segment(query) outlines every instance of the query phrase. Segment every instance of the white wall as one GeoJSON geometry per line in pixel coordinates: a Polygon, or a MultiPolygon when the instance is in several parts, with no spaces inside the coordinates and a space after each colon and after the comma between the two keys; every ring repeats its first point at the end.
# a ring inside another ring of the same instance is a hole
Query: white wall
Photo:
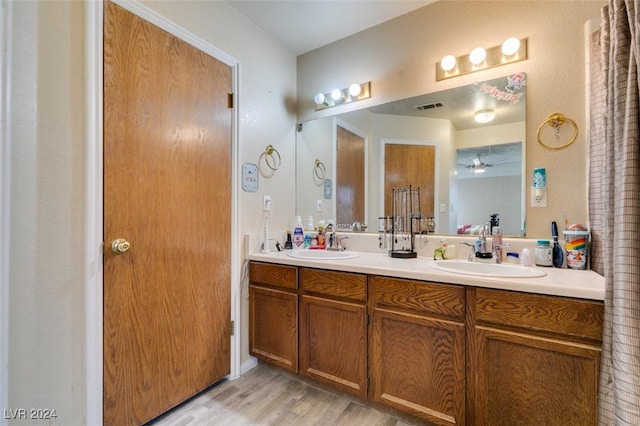
{"type": "MultiPolygon", "coordinates": [[[[80,425],[86,423],[87,405],[97,403],[86,399],[85,345],[84,242],[87,229],[84,223],[85,186],[85,122],[88,112],[85,108],[85,44],[91,29],[85,26],[85,2],[55,0],[43,2],[13,1],[11,69],[11,196],[9,258],[11,268],[9,277],[8,400],[8,408],[56,408],[58,417],[51,424],[80,425]]],[[[240,61],[239,136],[240,162],[256,162],[267,144],[272,144],[282,155],[282,167],[269,179],[261,179],[259,193],[240,193],[240,229],[242,233],[259,231],[262,194],[270,194],[273,200],[272,227],[284,229],[294,208],[293,190],[296,77],[296,57],[223,2],[154,1],[145,4],[240,61]]],[[[243,331],[243,353],[247,359],[247,333],[243,331]]],[[[246,302],[245,319],[241,327],[246,328],[246,302]]],[[[9,423],[26,424],[19,420],[9,423]]]]}
{"type": "Polygon", "coordinates": [[[547,208],[527,209],[527,235],[533,237],[549,237],[551,220],[561,221],[564,213],[571,223],[587,223],[586,159],[585,54],[584,23],[593,17],[599,22],[600,10],[607,0],[579,1],[448,1],[442,0],[298,57],[298,120],[304,121],[426,93],[430,93],[518,72],[527,72],[526,180],[528,188],[532,183],[532,168],[546,167],[549,180],[547,208]],[[446,54],[464,55],[479,44],[488,47],[499,45],[509,36],[528,37],[528,60],[468,75],[437,82],[435,78],[436,63],[446,54]],[[553,112],[561,112],[576,121],[580,129],[577,141],[563,151],[548,151],[537,143],[537,129],[553,112]],[[315,93],[334,87],[344,87],[352,81],[372,81],[372,99],[314,113],[312,98],[315,93]]]}

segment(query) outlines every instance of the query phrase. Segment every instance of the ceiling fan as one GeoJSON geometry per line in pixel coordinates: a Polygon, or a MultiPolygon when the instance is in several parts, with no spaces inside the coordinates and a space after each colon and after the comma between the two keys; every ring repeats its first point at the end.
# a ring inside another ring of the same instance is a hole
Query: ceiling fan
{"type": "Polygon", "coordinates": [[[483,173],[487,167],[491,167],[494,165],[483,162],[479,157],[479,153],[472,159],[472,163],[465,166],[467,168],[471,170],[476,173],[483,173]]]}

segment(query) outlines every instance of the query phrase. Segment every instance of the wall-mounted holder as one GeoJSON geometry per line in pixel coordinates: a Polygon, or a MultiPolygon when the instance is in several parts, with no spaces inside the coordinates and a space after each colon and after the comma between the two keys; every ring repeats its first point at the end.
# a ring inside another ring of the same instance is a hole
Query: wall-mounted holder
{"type": "Polygon", "coordinates": [[[267,145],[264,152],[260,156],[258,161],[262,174],[269,177],[273,175],[280,167],[282,163],[281,157],[279,153],[276,148],[271,145],[267,145]],[[263,169],[262,165],[263,163],[267,165],[268,170],[263,169]]]}
{"type": "Polygon", "coordinates": [[[537,135],[538,142],[546,148],[553,150],[557,150],[565,148],[572,144],[576,140],[578,133],[578,127],[575,121],[567,117],[560,113],[554,113],[550,115],[548,119],[541,124],[538,130],[537,135]],[[569,124],[569,126],[561,127],[565,124],[569,124]]]}
{"type": "Polygon", "coordinates": [[[317,159],[316,159],[314,163],[313,170],[313,179],[316,185],[321,187],[324,183],[326,176],[326,168],[324,164],[321,160],[317,159]]]}

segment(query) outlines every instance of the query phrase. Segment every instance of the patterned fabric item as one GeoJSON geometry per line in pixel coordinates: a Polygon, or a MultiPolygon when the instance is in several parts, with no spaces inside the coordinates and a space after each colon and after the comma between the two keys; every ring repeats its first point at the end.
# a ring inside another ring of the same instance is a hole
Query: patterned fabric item
{"type": "Polygon", "coordinates": [[[600,38],[591,39],[591,51],[600,53],[592,56],[591,67],[589,197],[589,210],[592,234],[591,268],[605,277],[605,311],[598,407],[598,425],[640,425],[640,154],[638,64],[640,53],[640,12],[637,0],[611,0],[602,11],[600,38]]]}

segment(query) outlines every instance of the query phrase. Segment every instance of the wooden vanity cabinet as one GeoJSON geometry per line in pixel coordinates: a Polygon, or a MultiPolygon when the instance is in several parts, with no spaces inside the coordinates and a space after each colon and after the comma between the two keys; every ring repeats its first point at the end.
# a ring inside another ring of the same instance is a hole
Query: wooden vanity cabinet
{"type": "Polygon", "coordinates": [[[250,354],[258,358],[282,367],[293,372],[298,372],[298,284],[297,267],[255,262],[249,262],[249,320],[249,346],[250,354]]]}
{"type": "Polygon", "coordinates": [[[300,308],[300,372],[319,381],[329,384],[343,391],[363,397],[367,397],[367,279],[365,275],[307,268],[300,268],[300,287],[301,291],[300,308]]]}
{"type": "Polygon", "coordinates": [[[600,302],[479,288],[469,292],[475,292],[475,356],[471,356],[470,370],[474,379],[475,409],[473,425],[593,425],[597,423],[596,406],[604,305],[600,302]]]}
{"type": "Polygon", "coordinates": [[[371,395],[374,401],[393,407],[438,425],[465,424],[465,289],[461,286],[375,276],[372,278],[373,322],[370,348],[371,370],[371,395]]]}

